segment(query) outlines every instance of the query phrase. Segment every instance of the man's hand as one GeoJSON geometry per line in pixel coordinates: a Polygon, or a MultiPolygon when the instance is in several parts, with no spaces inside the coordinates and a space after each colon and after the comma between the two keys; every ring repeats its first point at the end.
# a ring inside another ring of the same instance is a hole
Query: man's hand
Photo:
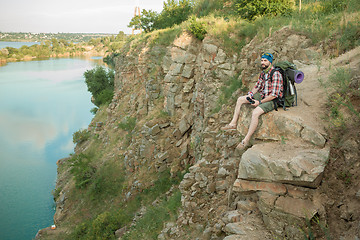
{"type": "Polygon", "coordinates": [[[250,104],[255,107],[259,106],[260,104],[261,103],[257,100],[256,101],[255,99],[253,104],[250,104]]]}

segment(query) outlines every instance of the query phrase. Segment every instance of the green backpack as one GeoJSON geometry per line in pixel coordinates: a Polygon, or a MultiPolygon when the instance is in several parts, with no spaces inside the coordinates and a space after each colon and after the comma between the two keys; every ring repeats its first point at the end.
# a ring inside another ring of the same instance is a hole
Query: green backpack
{"type": "Polygon", "coordinates": [[[297,93],[295,85],[295,83],[301,83],[304,77],[304,73],[300,71],[297,70],[296,65],[290,62],[286,61],[282,61],[275,64],[274,63],[274,68],[270,73],[270,79],[272,79],[274,72],[277,71],[282,75],[283,81],[283,94],[282,98],[277,98],[273,100],[274,102],[276,112],[279,105],[284,108],[282,109],[286,110],[286,107],[297,106],[297,93]]]}

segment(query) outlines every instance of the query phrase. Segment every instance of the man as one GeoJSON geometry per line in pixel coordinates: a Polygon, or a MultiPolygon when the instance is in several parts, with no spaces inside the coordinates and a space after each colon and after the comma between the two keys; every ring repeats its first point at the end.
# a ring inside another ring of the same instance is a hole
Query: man
{"type": "Polygon", "coordinates": [[[274,68],[272,65],[273,59],[273,55],[270,53],[266,53],[261,56],[261,67],[263,71],[261,72],[258,80],[254,88],[248,94],[244,96],[240,96],[237,100],[235,108],[233,117],[230,123],[224,127],[220,128],[223,130],[229,130],[236,129],[240,111],[242,104],[252,104],[250,105],[256,108],[253,110],[250,125],[247,134],[237,147],[237,149],[243,149],[249,145],[251,138],[255,131],[257,127],[259,118],[262,114],[267,113],[274,110],[274,99],[282,97],[283,93],[283,80],[281,74],[277,71],[274,72],[272,79],[270,79],[270,73],[274,68]]]}

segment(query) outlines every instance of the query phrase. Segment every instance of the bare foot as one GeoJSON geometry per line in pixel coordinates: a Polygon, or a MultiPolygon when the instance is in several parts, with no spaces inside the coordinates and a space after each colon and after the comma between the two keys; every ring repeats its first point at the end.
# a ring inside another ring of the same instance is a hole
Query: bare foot
{"type": "Polygon", "coordinates": [[[230,130],[236,130],[236,125],[233,125],[229,124],[223,127],[221,127],[221,130],[225,130],[223,131],[230,130]]]}
{"type": "Polygon", "coordinates": [[[249,142],[245,142],[245,140],[243,140],[237,145],[236,149],[241,150],[242,150],[249,146],[249,142]]]}

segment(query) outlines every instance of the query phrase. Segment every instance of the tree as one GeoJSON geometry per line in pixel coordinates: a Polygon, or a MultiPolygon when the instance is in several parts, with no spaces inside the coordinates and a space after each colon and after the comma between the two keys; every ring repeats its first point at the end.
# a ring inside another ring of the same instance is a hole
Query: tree
{"type": "Polygon", "coordinates": [[[133,28],[142,29],[146,32],[150,32],[156,29],[162,29],[174,26],[174,25],[179,24],[188,19],[188,18],[192,12],[193,6],[192,1],[188,0],[167,0],[167,2],[164,2],[164,6],[162,11],[159,15],[156,11],[148,10],[143,9],[141,15],[142,16],[136,16],[132,18],[128,26],[133,28]]]}
{"type": "Polygon", "coordinates": [[[193,6],[192,2],[189,0],[167,0],[164,4],[163,10],[160,15],[159,14],[158,20],[155,24],[154,28],[157,29],[161,29],[171,27],[177,24],[179,24],[188,19],[188,18],[192,12],[193,6]]]}
{"type": "Polygon", "coordinates": [[[116,37],[115,41],[124,41],[126,38],[126,36],[124,32],[122,31],[120,31],[116,37]]]}
{"type": "Polygon", "coordinates": [[[151,10],[147,10],[143,9],[140,16],[137,15],[132,18],[128,26],[128,27],[138,29],[142,29],[146,32],[150,32],[154,30],[154,24],[156,24],[159,14],[156,12],[151,10]]]}
{"type": "Polygon", "coordinates": [[[92,93],[92,95],[94,98],[94,104],[99,107],[100,106],[108,103],[112,100],[114,88],[114,71],[109,69],[107,72],[104,67],[100,66],[97,66],[97,67],[91,70],[87,70],[84,74],[86,85],[87,83],[88,91],[92,93]]]}

